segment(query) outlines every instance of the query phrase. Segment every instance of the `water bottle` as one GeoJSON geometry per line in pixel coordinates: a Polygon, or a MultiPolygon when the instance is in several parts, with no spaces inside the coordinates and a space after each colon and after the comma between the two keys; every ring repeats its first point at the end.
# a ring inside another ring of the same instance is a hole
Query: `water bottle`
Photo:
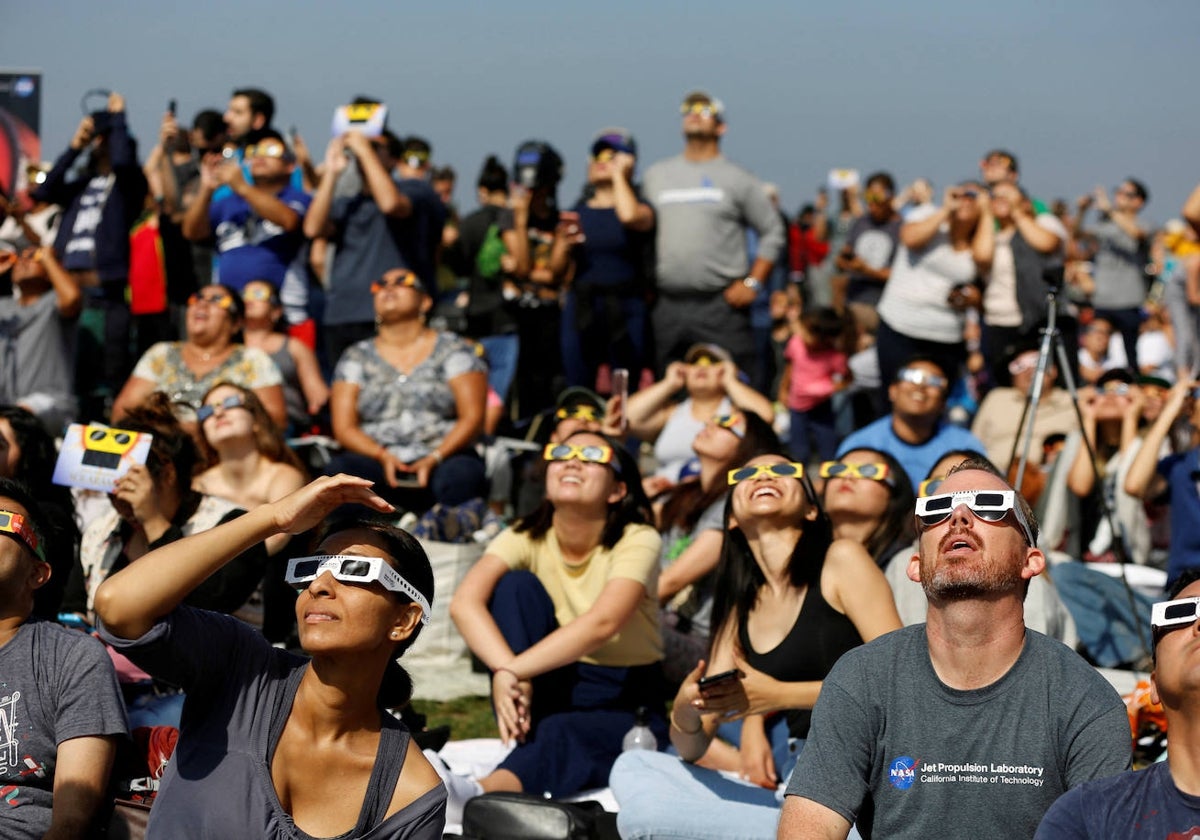
{"type": "Polygon", "coordinates": [[[635,724],[624,736],[622,744],[622,751],[641,750],[656,751],[658,747],[657,740],[648,725],[648,709],[643,706],[637,708],[635,715],[635,724]]]}

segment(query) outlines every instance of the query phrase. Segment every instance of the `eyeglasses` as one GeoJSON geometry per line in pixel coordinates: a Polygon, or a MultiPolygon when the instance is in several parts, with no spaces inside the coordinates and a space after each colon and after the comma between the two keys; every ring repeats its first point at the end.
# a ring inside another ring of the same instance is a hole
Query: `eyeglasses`
{"type": "Polygon", "coordinates": [[[919,484],[917,496],[920,497],[933,495],[938,490],[945,478],[945,476],[930,477],[919,484]]]}
{"type": "Polygon", "coordinates": [[[916,385],[945,389],[948,383],[946,378],[919,368],[905,367],[900,370],[896,377],[896,382],[905,382],[916,385]]]}
{"type": "Polygon", "coordinates": [[[1028,546],[1035,545],[1032,529],[1017,504],[1015,490],[1001,491],[962,491],[918,498],[916,502],[915,514],[923,530],[948,520],[960,505],[966,505],[976,518],[991,523],[999,523],[1012,511],[1028,546]]]}
{"type": "Polygon", "coordinates": [[[269,301],[274,302],[277,300],[277,296],[273,290],[268,287],[260,285],[253,285],[244,289],[242,293],[243,300],[248,301],[269,301]]]}
{"type": "Polygon", "coordinates": [[[1156,642],[1167,632],[1194,624],[1200,616],[1200,597],[1191,597],[1169,601],[1157,602],[1152,605],[1151,622],[1152,633],[1156,642]]]}
{"type": "Polygon", "coordinates": [[[610,446],[593,444],[577,445],[562,443],[551,443],[546,446],[543,452],[543,459],[547,461],[567,461],[575,459],[585,463],[593,463],[610,466],[615,472],[620,473],[619,463],[615,459],[615,452],[610,446]]]}
{"type": "Polygon", "coordinates": [[[285,575],[285,583],[297,588],[304,588],[326,571],[330,572],[336,580],[347,583],[359,584],[380,583],[387,590],[405,595],[422,608],[421,623],[426,626],[431,620],[431,609],[428,599],[382,558],[344,555],[317,555],[290,559],[285,575]]]}
{"type": "Polygon", "coordinates": [[[231,296],[226,293],[208,294],[198,293],[194,293],[188,297],[187,303],[190,308],[199,305],[201,302],[218,307],[225,310],[230,310],[233,306],[233,300],[231,296]]]}
{"type": "Polygon", "coordinates": [[[827,461],[820,464],[819,475],[823,478],[848,478],[873,480],[886,483],[890,486],[894,486],[889,467],[886,463],[876,462],[860,464],[854,464],[836,461],[827,461]]]}
{"type": "Polygon", "coordinates": [[[216,414],[222,414],[226,411],[236,408],[245,408],[246,405],[244,397],[240,395],[230,395],[216,403],[203,405],[197,410],[196,414],[198,422],[202,424],[208,419],[216,414]]]}
{"type": "Polygon", "coordinates": [[[592,405],[581,403],[563,407],[558,409],[555,414],[556,419],[560,420],[569,419],[576,419],[591,422],[599,422],[601,418],[596,407],[592,405]]]}
{"type": "Polygon", "coordinates": [[[793,462],[750,465],[728,471],[727,476],[728,484],[733,485],[765,475],[778,477],[802,479],[804,474],[804,468],[802,464],[793,462]]]}
{"type": "Polygon", "coordinates": [[[288,154],[287,148],[279,144],[256,144],[247,146],[244,151],[244,157],[249,158],[275,158],[279,159],[286,158],[288,154]]]}
{"type": "Polygon", "coordinates": [[[46,562],[44,552],[35,533],[23,515],[7,511],[0,511],[0,532],[8,533],[13,535],[42,561],[46,562]]]}
{"type": "Polygon", "coordinates": [[[681,104],[680,109],[681,115],[686,116],[690,114],[706,117],[714,117],[718,115],[716,108],[710,103],[702,102],[685,103],[681,104]]]}
{"type": "Polygon", "coordinates": [[[1018,357],[1010,362],[1007,369],[1011,376],[1015,376],[1036,369],[1038,358],[1036,355],[1018,357]]]}
{"type": "Polygon", "coordinates": [[[374,295],[386,288],[403,287],[420,288],[421,284],[415,273],[408,271],[398,276],[384,276],[375,281],[371,285],[371,291],[374,295]]]}
{"type": "Polygon", "coordinates": [[[727,430],[734,434],[738,439],[743,439],[745,435],[745,425],[744,416],[740,414],[734,413],[714,416],[711,421],[714,425],[727,430]]]}

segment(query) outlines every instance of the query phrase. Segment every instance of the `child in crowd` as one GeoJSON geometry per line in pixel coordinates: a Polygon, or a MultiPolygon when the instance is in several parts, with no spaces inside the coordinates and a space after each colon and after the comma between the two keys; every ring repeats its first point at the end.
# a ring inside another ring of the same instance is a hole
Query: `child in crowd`
{"type": "Polygon", "coordinates": [[[792,334],[784,350],[785,368],[780,380],[779,401],[788,407],[790,414],[789,452],[798,462],[807,462],[814,450],[821,461],[834,458],[838,442],[831,396],[849,384],[850,374],[846,349],[853,327],[849,319],[830,308],[816,308],[800,316],[798,306],[790,306],[788,316],[792,334]]]}

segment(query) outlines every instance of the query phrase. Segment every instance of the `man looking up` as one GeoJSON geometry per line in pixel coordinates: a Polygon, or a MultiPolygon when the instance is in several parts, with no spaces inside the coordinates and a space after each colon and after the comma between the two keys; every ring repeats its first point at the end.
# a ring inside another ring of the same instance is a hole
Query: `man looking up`
{"type": "Polygon", "coordinates": [[[1047,812],[1034,838],[1049,840],[1078,840],[1135,837],[1158,838],[1192,838],[1200,835],[1200,683],[1197,679],[1197,640],[1200,635],[1200,573],[1189,571],[1170,589],[1169,600],[1153,605],[1151,617],[1155,664],[1151,677],[1151,701],[1162,704],[1169,734],[1166,759],[1144,769],[1089,783],[1064,794],[1047,812]]]}
{"type": "Polygon", "coordinates": [[[119,738],[127,734],[124,707],[112,664],[102,644],[88,635],[47,621],[31,620],[35,591],[47,583],[52,570],[42,553],[41,508],[21,483],[0,478],[0,796],[0,835],[9,840],[82,840],[96,836],[95,817],[103,801],[119,738]]]}
{"type": "Polygon", "coordinates": [[[186,212],[182,227],[184,236],[191,241],[203,241],[214,235],[219,256],[219,282],[239,291],[251,280],[266,280],[278,288],[283,286],[285,273],[303,243],[302,220],[310,202],[308,195],[289,185],[295,162],[281,135],[272,129],[263,129],[250,134],[244,151],[254,183],[244,176],[241,165],[216,155],[208,155],[202,163],[200,192],[186,212]],[[219,197],[213,194],[223,185],[230,191],[219,197]]]}
{"type": "Polygon", "coordinates": [[[755,358],[749,308],[766,282],[784,242],[784,229],[779,217],[757,179],[722,156],[719,144],[726,130],[723,103],[698,90],[686,96],[681,106],[685,146],[681,155],[654,164],[647,170],[644,182],[645,198],[654,206],[657,217],[657,276],[659,297],[652,316],[659,373],[664,371],[668,362],[680,359],[687,348],[698,342],[718,343],[730,351],[739,369],[752,370],[755,358]],[[745,226],[758,232],[758,257],[749,266],[745,226]]]}
{"type": "Polygon", "coordinates": [[[951,471],[935,495],[917,500],[918,552],[909,560],[908,577],[921,583],[929,603],[927,623],[903,628],[845,654],[824,681],[814,709],[810,734],[788,785],[778,838],[846,838],[853,823],[864,838],[918,837],[1029,838],[1048,808],[1062,791],[1127,768],[1131,749],[1127,714],[1115,689],[1068,647],[1024,627],[1024,602],[1029,580],[1043,571],[1046,559],[1037,546],[1037,525],[1027,504],[985,461],[968,461],[951,471]]]}
{"type": "Polygon", "coordinates": [[[1091,196],[1081,197],[1077,203],[1079,210],[1072,235],[1077,238],[1081,232],[1083,216],[1093,203],[1100,214],[1100,221],[1085,230],[1098,241],[1094,270],[1095,289],[1091,297],[1096,316],[1108,320],[1122,336],[1129,365],[1133,371],[1139,370],[1137,359],[1137,341],[1142,318],[1141,309],[1148,291],[1143,271],[1149,257],[1149,234],[1139,221],[1138,216],[1148,200],[1148,191],[1141,182],[1128,177],[1117,187],[1111,200],[1103,187],[1097,187],[1091,196]]]}
{"type": "Polygon", "coordinates": [[[387,130],[377,137],[368,137],[353,129],[332,140],[326,150],[323,173],[304,220],[304,234],[310,238],[325,237],[335,246],[334,256],[326,278],[325,341],[330,360],[335,363],[345,348],[375,334],[374,313],[370,285],[388,270],[397,266],[412,268],[401,256],[400,227],[412,212],[412,203],[400,190],[391,173],[397,162],[394,154],[401,142],[387,130]],[[341,195],[337,186],[350,169],[351,182],[361,182],[361,188],[349,195],[341,195]]]}
{"type": "Polygon", "coordinates": [[[944,455],[953,450],[964,449],[982,452],[985,446],[970,432],[947,422],[944,418],[949,383],[943,370],[932,359],[917,356],[910,359],[899,371],[888,392],[894,411],[847,436],[838,449],[838,457],[855,449],[873,448],[889,453],[899,461],[910,477],[915,491],[920,481],[944,455]]]}

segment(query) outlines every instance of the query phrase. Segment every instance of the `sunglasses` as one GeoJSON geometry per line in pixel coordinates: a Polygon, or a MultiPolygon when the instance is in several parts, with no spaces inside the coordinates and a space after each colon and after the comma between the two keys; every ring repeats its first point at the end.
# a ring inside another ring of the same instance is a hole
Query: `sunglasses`
{"type": "Polygon", "coordinates": [[[977,519],[991,523],[1000,523],[1011,511],[1015,516],[1017,523],[1028,545],[1033,547],[1036,543],[1031,528],[1017,504],[1015,490],[999,491],[961,491],[917,498],[915,512],[922,530],[948,520],[960,505],[965,505],[977,519]]]}
{"type": "Polygon", "coordinates": [[[728,471],[727,476],[728,484],[733,485],[765,475],[786,478],[802,479],[804,474],[804,468],[802,464],[793,462],[750,465],[728,471]]]}
{"type": "Polygon", "coordinates": [[[1106,395],[1122,396],[1126,396],[1131,392],[1131,387],[1128,383],[1120,382],[1108,382],[1102,387],[1101,392],[1106,395]]]}
{"type": "Polygon", "coordinates": [[[277,144],[258,144],[246,146],[244,153],[244,157],[249,158],[271,158],[282,159],[288,157],[288,151],[284,146],[277,144]]]}
{"type": "Polygon", "coordinates": [[[918,368],[905,367],[899,371],[896,378],[896,382],[905,382],[916,385],[945,389],[948,383],[946,378],[918,368]]]}
{"type": "Polygon", "coordinates": [[[694,366],[706,367],[714,365],[719,363],[720,360],[713,356],[708,354],[699,354],[688,363],[694,366]]]}
{"type": "Polygon", "coordinates": [[[277,296],[270,288],[263,286],[252,286],[243,290],[242,296],[244,301],[264,301],[277,302],[277,296]]]}
{"type": "Polygon", "coordinates": [[[593,154],[592,158],[593,162],[602,163],[611,161],[617,153],[613,148],[602,148],[593,154]]]}
{"type": "Polygon", "coordinates": [[[743,439],[745,435],[745,425],[743,416],[740,414],[725,414],[714,416],[711,421],[714,425],[727,430],[734,434],[738,439],[743,439]]]}
{"type": "Polygon", "coordinates": [[[1029,371],[1035,370],[1037,366],[1037,356],[1030,356],[1032,357],[1014,359],[1008,366],[1008,371],[1013,377],[1029,371]]]}
{"type": "Polygon", "coordinates": [[[1155,643],[1167,632],[1194,624],[1200,616],[1200,597],[1190,597],[1169,601],[1157,602],[1152,605],[1151,622],[1151,627],[1155,643]]]}
{"type": "Polygon", "coordinates": [[[595,406],[584,404],[577,404],[561,408],[556,411],[555,416],[557,420],[571,419],[575,419],[593,422],[599,422],[601,418],[595,406]]]}
{"type": "Polygon", "coordinates": [[[877,462],[860,464],[853,464],[836,461],[825,461],[820,465],[819,474],[821,478],[848,478],[873,480],[886,483],[890,486],[894,486],[894,481],[891,476],[889,465],[877,462]]]}
{"type": "Polygon", "coordinates": [[[37,556],[40,561],[47,562],[42,548],[35,533],[24,517],[20,514],[7,511],[0,511],[0,532],[11,534],[37,556]]]}
{"type": "Polygon", "coordinates": [[[409,271],[399,276],[394,276],[390,277],[386,276],[380,278],[371,284],[371,291],[374,295],[386,288],[405,287],[416,288],[420,288],[421,285],[419,280],[413,272],[409,271]]]}
{"type": "Polygon", "coordinates": [[[702,102],[682,103],[680,109],[681,115],[686,116],[690,114],[708,117],[713,117],[717,116],[717,112],[714,106],[709,103],[702,102]]]}
{"type": "Polygon", "coordinates": [[[945,479],[945,476],[930,477],[919,484],[917,496],[920,497],[934,495],[945,479]]]}
{"type": "Polygon", "coordinates": [[[344,555],[319,555],[290,559],[285,574],[285,583],[297,588],[304,588],[327,570],[340,582],[358,584],[380,583],[387,590],[405,595],[422,608],[421,623],[428,624],[431,619],[431,609],[428,599],[406,580],[382,558],[344,555]]]}
{"type": "Polygon", "coordinates": [[[218,294],[208,294],[194,293],[188,297],[187,302],[188,306],[193,307],[199,305],[201,302],[218,307],[225,310],[230,310],[233,306],[233,299],[229,295],[224,293],[218,294]]]}
{"type": "Polygon", "coordinates": [[[245,400],[243,396],[239,395],[230,395],[216,403],[203,405],[198,409],[196,414],[198,422],[202,424],[208,419],[216,414],[222,414],[226,411],[236,408],[245,408],[245,400]]]}
{"type": "Polygon", "coordinates": [[[546,446],[543,452],[543,460],[548,461],[567,461],[575,459],[585,463],[593,463],[610,466],[615,472],[620,473],[619,463],[615,459],[615,452],[610,446],[593,444],[577,445],[562,443],[551,443],[546,446]]]}

